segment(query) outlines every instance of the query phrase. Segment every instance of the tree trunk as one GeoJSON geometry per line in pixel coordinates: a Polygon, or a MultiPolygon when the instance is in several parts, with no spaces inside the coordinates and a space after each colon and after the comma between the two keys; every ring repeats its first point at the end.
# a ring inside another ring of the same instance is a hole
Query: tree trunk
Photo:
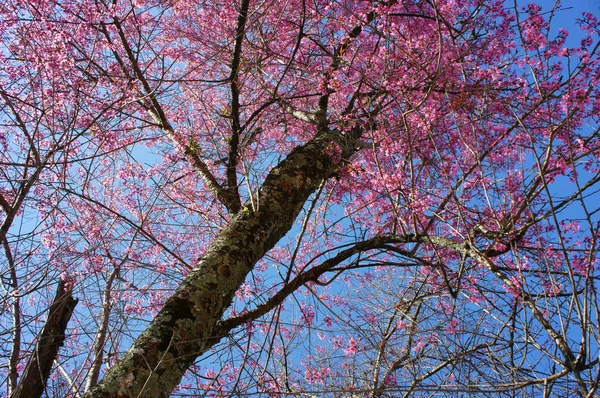
{"type": "Polygon", "coordinates": [[[17,386],[11,395],[11,398],[34,398],[41,397],[43,393],[55,359],[65,340],[65,331],[78,300],[73,298],[71,287],[66,285],[64,281],[60,280],[57,289],[55,297],[50,307],[48,317],[35,346],[17,386]]]}
{"type": "Polygon", "coordinates": [[[257,261],[265,255],[290,229],[308,197],[315,191],[322,182],[338,170],[339,165],[332,161],[331,147],[336,144],[349,149],[342,151],[342,157],[351,156],[353,146],[340,141],[356,139],[358,132],[344,136],[337,132],[322,131],[310,142],[293,150],[281,163],[272,170],[261,187],[256,201],[258,209],[246,208],[238,213],[220,233],[204,256],[190,273],[159,313],[120,361],[107,372],[103,380],[84,397],[167,397],[178,384],[189,366],[202,354],[208,350],[222,338],[226,331],[217,331],[216,326],[233,299],[235,293],[257,261]]]}

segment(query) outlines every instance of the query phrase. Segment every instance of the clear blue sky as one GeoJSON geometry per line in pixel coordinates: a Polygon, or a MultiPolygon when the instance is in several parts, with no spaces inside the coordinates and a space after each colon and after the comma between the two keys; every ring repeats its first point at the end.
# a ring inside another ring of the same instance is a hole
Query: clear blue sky
{"type": "MultiPolygon", "coordinates": [[[[554,15],[552,22],[552,29],[553,33],[557,33],[559,28],[565,28],[569,33],[569,37],[566,44],[570,47],[578,46],[582,36],[579,31],[576,24],[576,20],[580,18],[585,11],[590,12],[600,18],[600,0],[561,0],[561,10],[554,15]]],[[[540,5],[544,11],[550,11],[557,0],[518,0],[518,3],[524,5],[534,2],[540,5]]]]}

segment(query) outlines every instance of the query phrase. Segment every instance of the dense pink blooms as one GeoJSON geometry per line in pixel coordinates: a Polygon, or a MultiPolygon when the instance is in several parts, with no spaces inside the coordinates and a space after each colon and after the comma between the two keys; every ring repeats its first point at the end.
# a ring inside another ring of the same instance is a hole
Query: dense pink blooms
{"type": "Polygon", "coordinates": [[[215,249],[214,242],[236,220],[250,220],[246,226],[254,235],[244,245],[267,253],[242,270],[227,268],[242,244],[231,245],[218,266],[223,275],[241,275],[229,294],[215,289],[215,279],[198,282],[212,297],[181,310],[186,320],[205,310],[228,308],[207,330],[213,346],[189,368],[176,394],[193,396],[366,394],[395,396],[407,384],[417,389],[506,385],[535,397],[551,383],[554,395],[591,394],[598,383],[598,283],[600,151],[600,23],[596,15],[585,11],[576,24],[556,23],[562,8],[497,0],[309,1],[30,0],[0,3],[0,242],[1,310],[0,348],[8,359],[0,367],[1,395],[15,386],[37,341],[58,280],[67,281],[78,301],[47,392],[48,396],[80,396],[118,360],[187,277],[202,267],[201,258],[215,249]],[[283,217],[296,224],[280,233],[281,220],[268,219],[262,194],[278,198],[270,206],[291,202],[296,210],[283,217]],[[272,169],[316,139],[321,153],[280,175],[272,169]],[[299,172],[326,163],[328,176],[299,172]],[[279,231],[267,240],[255,232],[258,226],[279,231]],[[264,188],[266,181],[279,181],[277,193],[264,188]]]}

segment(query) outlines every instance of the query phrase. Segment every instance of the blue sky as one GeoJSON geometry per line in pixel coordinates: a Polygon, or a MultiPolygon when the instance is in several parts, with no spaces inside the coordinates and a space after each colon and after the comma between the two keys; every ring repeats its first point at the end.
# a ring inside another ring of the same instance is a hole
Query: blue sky
{"type": "MultiPolygon", "coordinates": [[[[562,0],[561,10],[554,15],[552,22],[552,29],[553,33],[557,33],[559,28],[564,28],[569,32],[569,36],[566,44],[570,47],[578,46],[582,36],[579,31],[576,25],[576,20],[581,17],[583,12],[590,12],[599,17],[600,17],[600,0],[562,0]]],[[[519,4],[525,5],[534,2],[540,5],[544,11],[550,11],[557,0],[519,0],[519,4]]]]}

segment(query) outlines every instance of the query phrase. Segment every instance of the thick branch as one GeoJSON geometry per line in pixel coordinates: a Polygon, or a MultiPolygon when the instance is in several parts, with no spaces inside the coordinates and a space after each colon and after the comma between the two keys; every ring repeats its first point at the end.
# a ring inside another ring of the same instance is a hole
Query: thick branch
{"type": "Polygon", "coordinates": [[[22,186],[17,196],[12,205],[6,213],[5,219],[0,227],[0,241],[4,241],[13,222],[16,216],[29,192],[34,185],[37,181],[43,169],[43,168],[40,164],[22,186]]]}
{"type": "Polygon", "coordinates": [[[265,302],[256,308],[245,313],[225,320],[219,323],[219,328],[225,333],[242,324],[256,319],[264,315],[282,303],[289,295],[308,282],[316,282],[320,276],[330,271],[339,264],[357,254],[374,249],[381,248],[390,243],[406,243],[411,241],[411,237],[393,236],[379,236],[356,244],[351,247],[341,251],[333,257],[314,267],[309,270],[298,275],[265,302]]]}
{"type": "Polygon", "coordinates": [[[11,395],[11,398],[30,398],[41,397],[45,389],[46,383],[51,371],[53,362],[56,358],[60,347],[63,345],[65,338],[65,331],[78,300],[72,297],[72,292],[71,287],[66,285],[64,281],[61,280],[58,285],[55,297],[50,307],[48,317],[39,337],[36,345],[31,355],[18,385],[11,395]]]}
{"type": "Polygon", "coordinates": [[[11,209],[11,207],[9,203],[0,192],[0,208],[6,213],[8,213],[11,209]]]}
{"type": "MultiPolygon", "coordinates": [[[[171,140],[177,149],[182,152],[185,158],[199,175],[207,186],[216,197],[228,210],[232,214],[239,212],[239,196],[236,191],[235,195],[221,186],[215,178],[204,161],[200,158],[199,154],[201,150],[191,136],[190,142],[185,146],[178,142],[173,125],[172,126],[155,94],[155,90],[150,85],[140,67],[136,57],[122,29],[121,24],[117,18],[114,18],[114,23],[118,30],[119,37],[126,52],[129,61],[137,79],[139,80],[143,87],[149,107],[148,111],[153,120],[171,140]]],[[[110,41],[110,37],[107,31],[105,31],[106,38],[110,41]]],[[[128,71],[121,60],[123,70],[128,71]]],[[[115,57],[120,58],[116,53],[115,57]]]]}
{"type": "MultiPolygon", "coordinates": [[[[15,295],[12,306],[13,314],[13,339],[11,352],[8,367],[9,371],[8,378],[8,388],[9,394],[10,396],[17,386],[18,374],[17,366],[18,366],[21,348],[21,314],[20,299],[19,295],[15,295]]],[[[2,242],[9,268],[10,280],[10,286],[13,291],[18,291],[19,285],[15,265],[10,246],[7,240],[5,238],[2,242]]]]}
{"type": "Polygon", "coordinates": [[[228,155],[227,172],[226,170],[228,191],[232,200],[232,212],[235,213],[241,209],[241,203],[239,197],[237,182],[237,166],[240,132],[240,91],[238,79],[241,59],[242,45],[244,40],[247,17],[249,5],[249,0],[242,0],[240,6],[236,30],[236,34],[235,47],[231,64],[230,86],[231,92],[231,135],[229,143],[230,147],[228,155]]]}
{"type": "Polygon", "coordinates": [[[324,130],[308,143],[295,149],[277,166],[268,175],[258,194],[259,209],[251,213],[239,212],[221,232],[199,263],[189,274],[173,296],[169,298],[162,309],[121,360],[109,370],[102,381],[84,396],[89,397],[168,397],[190,365],[224,336],[216,326],[230,304],[235,293],[257,261],[265,255],[290,229],[308,197],[317,189],[323,180],[329,178],[339,169],[340,165],[333,162],[328,149],[333,142],[337,142],[344,150],[342,155],[345,159],[351,156],[354,147],[351,142],[359,138],[359,130],[342,136],[336,132],[324,130]]]}

